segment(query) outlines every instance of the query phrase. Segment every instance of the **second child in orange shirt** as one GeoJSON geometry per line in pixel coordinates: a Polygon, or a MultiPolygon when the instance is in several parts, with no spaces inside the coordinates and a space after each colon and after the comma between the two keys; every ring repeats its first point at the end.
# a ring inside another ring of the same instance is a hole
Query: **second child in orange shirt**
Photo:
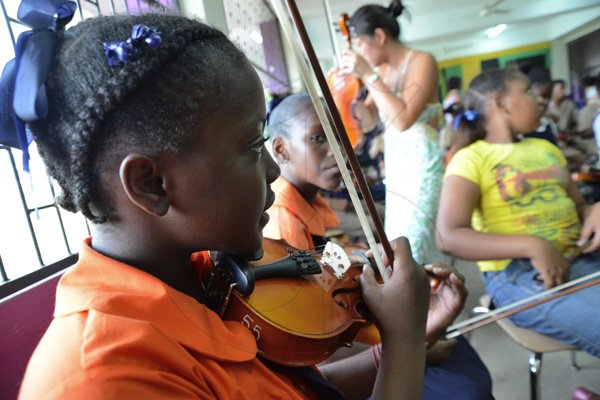
{"type": "Polygon", "coordinates": [[[338,225],[339,221],[333,210],[319,193],[319,189],[334,190],[340,186],[341,175],[309,96],[305,94],[297,94],[288,97],[272,111],[269,121],[269,129],[274,157],[280,166],[281,176],[271,185],[277,199],[268,212],[271,219],[263,231],[264,236],[273,239],[285,239],[291,246],[301,249],[306,249],[325,244],[324,240],[326,229],[338,225]]]}

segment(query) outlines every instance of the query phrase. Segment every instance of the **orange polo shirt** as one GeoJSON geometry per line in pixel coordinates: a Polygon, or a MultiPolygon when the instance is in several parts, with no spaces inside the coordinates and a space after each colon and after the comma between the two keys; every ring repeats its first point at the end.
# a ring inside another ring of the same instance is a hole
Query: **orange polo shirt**
{"type": "MultiPolygon", "coordinates": [[[[20,399],[126,399],[130,398],[153,399],[256,399],[260,398],[295,399],[314,398],[314,394],[293,374],[286,376],[268,369],[256,356],[257,348],[253,334],[240,323],[223,321],[205,306],[143,271],[106,257],[93,250],[90,237],[85,242],[76,265],[65,273],[58,286],[54,319],[30,360],[20,392],[20,399]]],[[[212,267],[206,253],[196,253],[192,259],[198,268],[212,267]]]]}
{"type": "Polygon", "coordinates": [[[307,202],[288,180],[280,176],[271,186],[276,196],[275,204],[267,211],[271,219],[263,230],[263,236],[274,239],[284,239],[292,246],[299,249],[308,249],[314,247],[312,236],[325,236],[326,229],[338,225],[339,221],[333,210],[318,193],[312,203],[307,202]]]}

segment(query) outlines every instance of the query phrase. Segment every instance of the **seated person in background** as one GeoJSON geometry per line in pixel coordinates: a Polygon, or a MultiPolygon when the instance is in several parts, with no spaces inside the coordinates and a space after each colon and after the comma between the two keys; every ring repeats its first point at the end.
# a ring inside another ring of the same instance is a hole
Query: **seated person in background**
{"type": "Polygon", "coordinates": [[[383,134],[384,128],[375,109],[367,106],[365,102],[369,93],[367,87],[363,87],[357,95],[351,106],[352,115],[362,133],[361,139],[355,148],[356,154],[367,179],[371,181],[378,181],[382,178],[383,144],[383,134]]]}
{"type": "MultiPolygon", "coordinates": [[[[454,76],[447,80],[446,87],[447,91],[448,91],[443,101],[442,105],[444,110],[446,110],[450,107],[455,104],[462,104],[461,92],[462,82],[462,78],[454,76]]],[[[451,121],[447,121],[447,123],[451,123],[451,121]]]]}
{"type": "Polygon", "coordinates": [[[535,96],[541,111],[540,124],[538,128],[535,131],[525,134],[524,137],[533,137],[547,140],[558,147],[558,129],[553,120],[544,115],[547,109],[552,93],[552,82],[548,80],[542,80],[540,81],[535,81],[531,83],[531,93],[535,96]]]}
{"type": "Polygon", "coordinates": [[[457,132],[454,127],[455,123],[455,118],[464,111],[462,104],[455,103],[444,109],[444,116],[446,123],[440,131],[439,145],[444,157],[444,164],[447,165],[453,154],[457,151],[457,147],[461,141],[459,137],[457,137],[457,132]]]}
{"type": "Polygon", "coordinates": [[[599,159],[600,161],[600,109],[593,120],[593,125],[592,127],[596,143],[597,148],[599,149],[598,153],[599,159]]]}
{"type": "MultiPolygon", "coordinates": [[[[341,177],[326,137],[308,94],[296,94],[287,98],[272,112],[269,129],[274,157],[281,166],[281,176],[272,186],[276,196],[275,203],[268,212],[271,218],[263,232],[265,237],[276,239],[284,239],[293,246],[305,249],[324,244],[326,240],[323,236],[327,227],[335,225],[336,218],[318,193],[320,189],[331,190],[339,185],[341,177]]],[[[431,362],[439,364],[426,367],[423,399],[491,399],[491,380],[489,373],[477,354],[467,341],[462,337],[455,341],[438,341],[430,350],[428,355],[431,362]]],[[[455,299],[467,295],[457,290],[447,294],[455,299]]],[[[448,324],[455,318],[459,310],[449,311],[448,324]]],[[[463,283],[456,282],[461,288],[463,283]]],[[[361,333],[357,339],[361,341],[361,333]]]]}
{"type": "Polygon", "coordinates": [[[579,111],[577,125],[577,131],[580,136],[585,138],[593,136],[592,127],[593,120],[600,109],[600,77],[585,77],[582,82],[585,90],[586,105],[579,111]]]}
{"type": "MultiPolygon", "coordinates": [[[[448,165],[443,185],[437,225],[438,245],[446,252],[458,258],[478,261],[487,292],[493,297],[496,306],[501,307],[542,291],[600,270],[600,204],[587,206],[565,167],[567,162],[557,147],[537,138],[517,138],[518,133],[531,131],[539,123],[540,111],[536,100],[530,91],[527,77],[517,70],[487,70],[473,80],[465,97],[465,106],[475,117],[461,120],[459,127],[470,139],[471,144],[459,151],[448,165]],[[581,248],[588,242],[592,243],[586,248],[581,248]]],[[[596,285],[523,311],[510,317],[516,325],[553,337],[600,357],[600,321],[597,317],[597,308],[600,303],[600,286],[596,285]]]]}
{"type": "Polygon", "coordinates": [[[565,136],[567,139],[571,138],[572,134],[576,127],[577,123],[576,107],[574,102],[565,95],[565,80],[554,80],[552,83],[552,92],[550,101],[546,110],[546,115],[556,123],[560,134],[565,136]]]}
{"type": "Polygon", "coordinates": [[[447,80],[446,87],[448,91],[443,101],[443,113],[445,124],[439,132],[439,142],[440,148],[445,158],[445,163],[447,163],[447,157],[453,143],[455,131],[453,128],[455,116],[461,113],[463,110],[461,94],[462,81],[460,77],[452,77],[447,80]]]}

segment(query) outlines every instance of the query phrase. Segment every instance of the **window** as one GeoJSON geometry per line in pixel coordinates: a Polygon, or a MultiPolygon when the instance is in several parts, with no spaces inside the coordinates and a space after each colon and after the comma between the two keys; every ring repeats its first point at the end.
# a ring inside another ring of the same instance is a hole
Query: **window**
{"type": "MultiPolygon", "coordinates": [[[[59,188],[46,175],[44,166],[36,150],[35,143],[30,146],[31,159],[30,164],[31,174],[22,171],[21,151],[0,145],[0,299],[73,263],[82,239],[90,234],[86,220],[79,214],[72,214],[61,209],[56,205],[54,200],[59,188]]],[[[86,18],[117,13],[129,13],[133,14],[146,11],[155,6],[178,9],[177,0],[77,0],[78,9],[70,25],[73,25],[86,18]]],[[[17,11],[21,0],[0,0],[0,7],[3,18],[0,18],[0,66],[4,66],[14,55],[14,43],[20,33],[29,29],[17,20],[17,11]]]]}

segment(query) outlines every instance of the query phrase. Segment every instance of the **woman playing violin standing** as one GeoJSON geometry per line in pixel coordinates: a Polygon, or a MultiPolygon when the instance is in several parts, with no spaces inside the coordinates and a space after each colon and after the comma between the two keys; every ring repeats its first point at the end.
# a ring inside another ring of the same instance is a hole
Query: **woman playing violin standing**
{"type": "Polygon", "coordinates": [[[385,216],[386,232],[390,237],[405,236],[409,239],[416,260],[423,263],[437,261],[440,256],[435,243],[435,221],[443,172],[443,160],[437,141],[437,133],[443,123],[442,108],[438,100],[437,65],[435,60],[430,54],[407,48],[398,40],[400,29],[396,19],[405,9],[400,1],[392,1],[388,9],[378,5],[367,5],[360,8],[350,17],[350,28],[354,50],[345,50],[341,65],[343,72],[357,74],[368,87],[369,95],[365,104],[376,107],[385,126],[384,140],[385,146],[384,158],[386,182],[386,211],[385,216]]]}
{"type": "MultiPolygon", "coordinates": [[[[73,2],[52,2],[44,7],[61,6],[47,15],[52,31],[27,19],[54,44],[38,52],[45,42],[26,42],[31,51],[22,52],[17,66],[44,67],[27,56],[31,54],[51,54],[47,71],[40,71],[48,101],[48,113],[27,120],[50,174],[63,189],[59,204],[69,211],[80,211],[92,222],[92,237],[84,241],[77,263],[66,272],[58,286],[54,319],[30,360],[20,393],[22,399],[85,398],[161,398],[228,399],[340,397],[333,387],[312,368],[275,370],[258,358],[254,335],[239,322],[223,321],[203,304],[204,295],[197,271],[213,267],[204,250],[217,250],[241,255],[253,253],[261,248],[262,234],[274,196],[269,187],[280,171],[263,146],[264,102],[260,80],[241,52],[219,31],[184,17],[164,15],[115,16],[87,20],[64,32],[63,28],[74,12],[73,2]]],[[[394,259],[390,281],[379,285],[371,268],[360,276],[363,298],[382,335],[382,352],[376,372],[369,353],[361,354],[326,371],[326,378],[338,385],[347,397],[398,399],[419,399],[425,360],[425,331],[429,298],[425,270],[414,262],[406,240],[393,241],[394,259]],[[348,393],[346,388],[361,383],[357,392],[348,393]]],[[[18,97],[24,93],[9,74],[1,78],[18,97]]],[[[1,98],[3,110],[13,110],[12,99],[1,98]]],[[[7,112],[2,118],[19,118],[7,112]]],[[[437,314],[435,302],[429,313],[437,314]]]]}

